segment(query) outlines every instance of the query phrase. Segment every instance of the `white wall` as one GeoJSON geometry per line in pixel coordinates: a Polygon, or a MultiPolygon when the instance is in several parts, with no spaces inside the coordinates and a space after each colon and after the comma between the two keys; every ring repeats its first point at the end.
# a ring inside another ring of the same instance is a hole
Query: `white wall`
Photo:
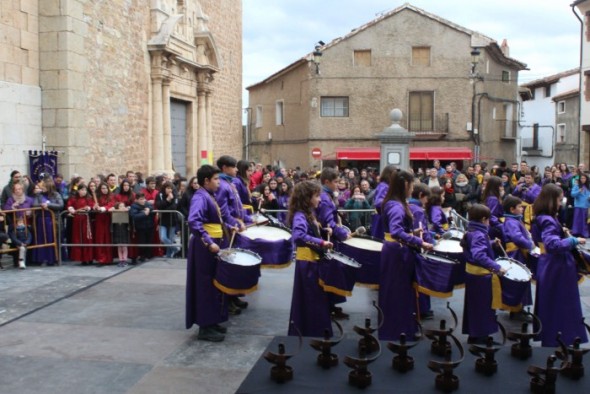
{"type": "Polygon", "coordinates": [[[17,84],[0,81],[0,188],[8,182],[10,172],[15,169],[20,171],[24,174],[28,174],[28,155],[22,150],[40,150],[42,146],[42,126],[41,89],[37,86],[33,86],[17,84]]]}
{"type": "Polygon", "coordinates": [[[552,101],[552,97],[579,87],[579,73],[562,78],[557,82],[551,85],[551,93],[547,98],[545,94],[545,88],[536,88],[534,94],[534,99],[523,102],[523,116],[521,119],[520,124],[524,126],[521,130],[522,143],[527,146],[526,139],[533,139],[533,130],[532,125],[536,123],[540,126],[553,126],[553,130],[547,127],[541,127],[539,130],[539,147],[542,151],[543,156],[550,156],[548,157],[530,156],[522,155],[522,160],[526,160],[529,165],[536,165],[541,168],[554,163],[555,159],[555,135],[556,111],[555,107],[556,103],[552,101]]]}

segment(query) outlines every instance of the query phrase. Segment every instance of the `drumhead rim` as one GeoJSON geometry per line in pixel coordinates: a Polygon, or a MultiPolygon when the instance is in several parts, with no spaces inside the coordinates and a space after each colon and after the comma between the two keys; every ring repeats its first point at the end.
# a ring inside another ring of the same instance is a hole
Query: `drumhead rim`
{"type": "Polygon", "coordinates": [[[327,251],[324,258],[338,261],[346,265],[350,266],[354,268],[358,268],[362,267],[362,264],[361,264],[354,259],[340,252],[334,251],[327,251]],[[342,259],[338,258],[340,257],[345,257],[342,259]],[[354,264],[349,264],[351,263],[356,263],[354,264]]]}

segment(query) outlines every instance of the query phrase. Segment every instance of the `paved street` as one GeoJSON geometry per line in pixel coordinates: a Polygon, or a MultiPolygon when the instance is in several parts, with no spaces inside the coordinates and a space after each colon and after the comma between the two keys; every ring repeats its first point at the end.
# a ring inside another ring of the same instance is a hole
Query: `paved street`
{"type": "MultiPolygon", "coordinates": [[[[13,269],[6,256],[2,259],[7,270],[0,272],[0,330],[0,393],[77,393],[234,393],[273,336],[286,334],[294,266],[281,270],[264,270],[259,285],[259,291],[247,297],[250,307],[239,316],[231,318],[228,324],[229,332],[225,341],[220,344],[196,341],[196,329],[184,330],[185,261],[178,259],[157,259],[131,269],[122,269],[112,266],[99,268],[79,266],[67,263],[59,267],[30,268],[25,271],[13,269]]],[[[343,325],[348,338],[353,338],[352,325],[362,325],[366,315],[375,316],[369,305],[377,292],[358,287],[344,308],[352,317],[343,325]]],[[[590,315],[590,286],[588,281],[581,286],[586,317],[590,315]]],[[[433,299],[434,310],[437,317],[451,319],[445,309],[446,301],[433,299]]],[[[456,291],[450,303],[461,314],[463,291],[456,291]]],[[[504,313],[500,317],[513,328],[517,323],[509,321],[504,313]]]]}

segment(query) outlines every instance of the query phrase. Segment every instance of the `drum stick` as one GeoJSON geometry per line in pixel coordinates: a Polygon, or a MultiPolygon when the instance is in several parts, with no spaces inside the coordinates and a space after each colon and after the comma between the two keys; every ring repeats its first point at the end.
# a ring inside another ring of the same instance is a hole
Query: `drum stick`
{"type": "Polygon", "coordinates": [[[232,228],[232,234],[229,246],[229,249],[231,249],[234,241],[235,236],[237,232],[238,231],[234,228],[232,228]]]}
{"type": "Polygon", "coordinates": [[[269,223],[269,220],[264,220],[266,221],[256,222],[245,225],[246,228],[248,228],[256,226],[265,225],[269,223]]]}
{"type": "MultiPolygon", "coordinates": [[[[501,243],[502,242],[498,242],[497,245],[499,246],[503,253],[505,257],[509,257],[508,256],[506,252],[501,243]]],[[[496,238],[495,237],[495,241],[497,241],[500,239],[496,238]]]]}

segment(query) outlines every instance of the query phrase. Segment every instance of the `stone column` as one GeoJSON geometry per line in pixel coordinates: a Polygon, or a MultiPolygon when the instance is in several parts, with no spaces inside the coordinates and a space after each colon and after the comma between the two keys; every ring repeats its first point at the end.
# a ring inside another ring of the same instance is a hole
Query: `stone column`
{"type": "Polygon", "coordinates": [[[198,147],[199,150],[198,157],[200,157],[200,152],[204,150],[209,151],[210,147],[208,143],[207,127],[206,114],[206,94],[204,89],[198,88],[197,94],[198,96],[198,117],[197,121],[198,147]]]}
{"type": "MultiPolygon", "coordinates": [[[[211,152],[213,150],[213,146],[212,119],[212,108],[211,91],[207,89],[206,94],[206,128],[208,148],[211,152]]],[[[213,158],[215,163],[216,158],[213,158]]],[[[227,133],[227,130],[223,131],[227,133]]]]}
{"type": "Polygon", "coordinates": [[[171,126],[170,103],[170,79],[163,79],[162,104],[162,110],[163,132],[163,146],[162,150],[163,154],[163,165],[162,169],[168,172],[172,172],[172,155],[171,126]]]}
{"type": "Polygon", "coordinates": [[[162,84],[163,80],[161,76],[153,76],[152,80],[152,155],[151,160],[152,164],[151,166],[152,172],[160,172],[164,170],[164,166],[163,147],[164,143],[163,138],[163,112],[162,99],[163,93],[162,84]]]}
{"type": "Polygon", "coordinates": [[[402,118],[402,112],[398,109],[393,109],[390,113],[390,118],[392,122],[391,126],[387,127],[380,133],[376,135],[381,144],[381,151],[380,168],[382,171],[384,167],[390,164],[394,165],[399,169],[407,170],[410,166],[409,153],[409,144],[416,134],[409,132],[399,124],[402,118]]]}

